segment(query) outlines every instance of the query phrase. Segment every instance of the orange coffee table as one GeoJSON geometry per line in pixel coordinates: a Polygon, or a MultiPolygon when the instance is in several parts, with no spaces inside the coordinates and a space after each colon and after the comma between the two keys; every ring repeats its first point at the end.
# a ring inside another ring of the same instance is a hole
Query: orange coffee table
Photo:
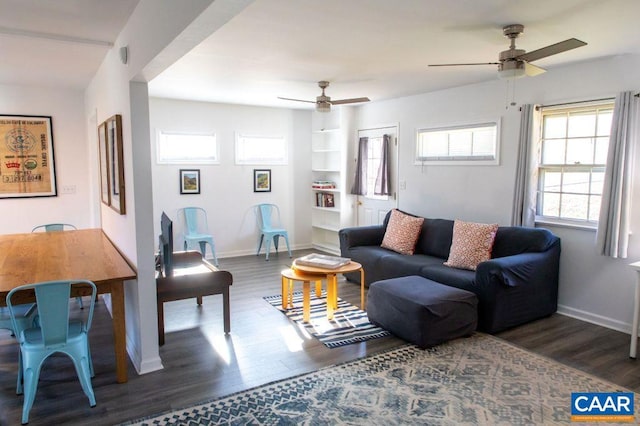
{"type": "Polygon", "coordinates": [[[351,261],[347,264],[336,269],[332,269],[314,266],[300,265],[294,261],[291,269],[297,273],[304,274],[304,276],[314,276],[318,279],[325,279],[327,283],[327,319],[333,319],[334,312],[337,308],[337,295],[338,291],[337,282],[337,275],[352,272],[360,271],[361,277],[361,309],[365,310],[364,284],[365,282],[364,271],[361,264],[357,262],[351,261]]]}

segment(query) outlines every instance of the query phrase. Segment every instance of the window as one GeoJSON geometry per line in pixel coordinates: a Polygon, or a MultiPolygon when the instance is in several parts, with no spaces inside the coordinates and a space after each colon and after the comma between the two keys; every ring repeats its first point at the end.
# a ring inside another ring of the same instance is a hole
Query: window
{"type": "Polygon", "coordinates": [[[597,104],[577,104],[556,108],[549,107],[541,109],[540,153],[538,175],[538,193],[536,211],[539,220],[549,219],[567,223],[597,225],[599,215],[613,110],[613,102],[597,104]]]}
{"type": "Polygon", "coordinates": [[[498,164],[498,126],[497,122],[429,129],[419,129],[417,133],[416,156],[415,164],[421,164],[427,163],[434,164],[498,164]]]}
{"type": "Polygon", "coordinates": [[[215,134],[197,134],[169,133],[160,131],[157,140],[157,162],[161,164],[215,164],[219,163],[218,145],[215,134]]]}
{"type": "Polygon", "coordinates": [[[382,151],[383,137],[374,137],[368,139],[367,156],[366,160],[367,164],[366,168],[367,172],[366,191],[365,197],[372,199],[383,200],[389,200],[389,195],[375,195],[375,187],[376,181],[382,160],[382,151]]]}
{"type": "Polygon", "coordinates": [[[237,134],[235,150],[236,152],[236,164],[257,165],[282,165],[287,164],[287,151],[286,142],[284,137],[251,136],[247,135],[237,134]]]}

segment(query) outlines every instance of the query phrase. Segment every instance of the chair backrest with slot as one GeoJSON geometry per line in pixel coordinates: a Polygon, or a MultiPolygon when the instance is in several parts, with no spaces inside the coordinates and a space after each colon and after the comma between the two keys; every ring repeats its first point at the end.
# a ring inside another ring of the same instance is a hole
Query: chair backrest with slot
{"type": "Polygon", "coordinates": [[[38,310],[38,321],[44,346],[48,348],[66,345],[69,329],[69,302],[71,287],[76,285],[87,286],[91,287],[91,299],[90,308],[84,323],[84,330],[88,331],[91,327],[96,295],[96,287],[93,282],[86,280],[62,281],[52,281],[25,285],[12,289],[7,296],[7,305],[11,313],[14,328],[17,336],[21,330],[15,319],[15,309],[10,300],[16,292],[33,289],[35,293],[38,310]]]}
{"type": "Polygon", "coordinates": [[[39,225],[33,228],[31,232],[35,232],[43,229],[46,232],[54,232],[63,231],[67,229],[70,230],[74,230],[78,229],[73,225],[64,223],[53,223],[49,224],[39,225]]]}
{"type": "Polygon", "coordinates": [[[185,207],[184,210],[185,221],[186,231],[187,235],[192,234],[204,233],[208,232],[208,227],[206,211],[199,207],[185,207]],[[202,216],[203,223],[198,227],[199,216],[202,216]]]}
{"type": "Polygon", "coordinates": [[[268,230],[274,228],[275,226],[279,226],[279,209],[277,205],[264,203],[258,205],[259,215],[260,219],[259,220],[260,230],[268,230]]]}

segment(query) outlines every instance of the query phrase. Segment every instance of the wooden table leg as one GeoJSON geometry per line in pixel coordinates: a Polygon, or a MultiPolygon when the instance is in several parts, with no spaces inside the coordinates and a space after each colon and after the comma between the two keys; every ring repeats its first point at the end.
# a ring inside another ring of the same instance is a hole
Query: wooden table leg
{"type": "Polygon", "coordinates": [[[158,336],[159,346],[160,346],[164,345],[165,341],[164,324],[164,313],[163,306],[164,302],[158,300],[157,304],[158,326],[158,336]]]}
{"type": "Polygon", "coordinates": [[[317,298],[321,298],[322,294],[322,280],[317,280],[316,283],[315,292],[316,290],[316,296],[317,298]]]}
{"type": "Polygon", "coordinates": [[[336,304],[337,297],[336,274],[326,274],[327,290],[327,301],[326,299],[327,307],[327,319],[331,321],[334,317],[334,312],[337,307],[337,302],[336,304]]]}
{"type": "Polygon", "coordinates": [[[310,320],[310,281],[303,281],[303,322],[308,323],[310,320]]]}
{"type": "Polygon", "coordinates": [[[288,279],[283,276],[281,276],[281,289],[282,307],[284,310],[288,309],[289,301],[289,297],[288,290],[289,286],[288,279]]]}
{"type": "Polygon", "coordinates": [[[361,279],[361,309],[366,312],[366,305],[364,287],[365,289],[365,282],[364,269],[362,268],[360,269],[361,279]]]}
{"type": "Polygon", "coordinates": [[[128,381],[127,366],[126,339],[126,326],[125,315],[124,292],[124,282],[111,284],[111,291],[113,323],[116,369],[117,383],[125,383],[128,381]]]}
{"type": "Polygon", "coordinates": [[[223,291],[223,306],[224,326],[224,330],[225,334],[230,334],[230,293],[228,285],[223,291]]]}

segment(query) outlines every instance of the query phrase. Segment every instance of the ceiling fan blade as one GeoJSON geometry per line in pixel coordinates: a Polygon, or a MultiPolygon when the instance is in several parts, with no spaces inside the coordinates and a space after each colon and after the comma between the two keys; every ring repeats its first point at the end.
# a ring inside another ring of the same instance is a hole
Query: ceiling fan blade
{"type": "Polygon", "coordinates": [[[430,64],[427,66],[432,67],[438,67],[453,66],[457,66],[478,65],[499,65],[499,62],[489,62],[485,63],[461,63],[441,64],[430,64]]]}
{"type": "Polygon", "coordinates": [[[304,102],[311,103],[315,104],[317,102],[315,101],[303,100],[290,98],[280,97],[277,98],[279,99],[291,101],[304,102]]]}
{"type": "Polygon", "coordinates": [[[330,103],[334,105],[346,104],[351,103],[368,102],[371,100],[367,97],[359,97],[361,98],[356,98],[337,100],[331,100],[330,103]]]}
{"type": "Polygon", "coordinates": [[[536,76],[545,72],[546,72],[546,70],[542,68],[532,64],[525,62],[525,74],[528,76],[536,76]]]}
{"type": "Polygon", "coordinates": [[[517,57],[516,59],[520,59],[529,62],[553,55],[587,45],[588,44],[578,39],[572,38],[567,40],[547,46],[531,52],[526,53],[517,57]]]}

